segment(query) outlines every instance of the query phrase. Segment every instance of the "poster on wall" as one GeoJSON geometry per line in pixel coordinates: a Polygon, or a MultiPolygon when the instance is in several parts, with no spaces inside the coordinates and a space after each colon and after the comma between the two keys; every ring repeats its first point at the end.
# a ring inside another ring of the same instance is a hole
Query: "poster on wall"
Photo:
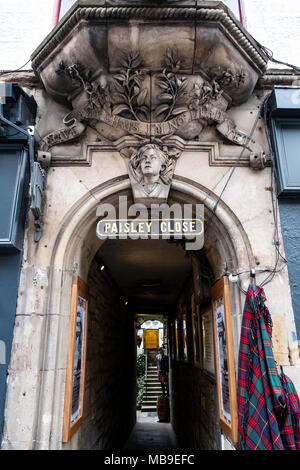
{"type": "Polygon", "coordinates": [[[159,346],[159,330],[157,329],[145,329],[143,333],[144,347],[144,349],[157,349],[159,346]]]}
{"type": "Polygon", "coordinates": [[[193,337],[194,357],[194,361],[195,365],[201,367],[201,342],[200,329],[200,325],[199,306],[196,304],[195,299],[195,294],[192,294],[191,300],[192,314],[192,319],[193,337]]]}
{"type": "Polygon", "coordinates": [[[79,417],[80,411],[80,392],[83,378],[82,369],[84,350],[84,340],[85,320],[85,316],[87,300],[79,296],[78,297],[77,311],[76,318],[75,341],[73,376],[72,404],[71,421],[72,422],[79,417]]]}
{"type": "Polygon", "coordinates": [[[85,381],[86,346],[87,332],[88,300],[88,288],[83,280],[77,276],[73,278],[71,304],[70,327],[69,337],[68,356],[64,413],[63,436],[63,442],[68,442],[72,436],[82,424],[85,381]]]}
{"type": "Polygon", "coordinates": [[[215,375],[214,354],[214,348],[213,325],[212,312],[210,308],[202,314],[202,327],[203,349],[203,369],[211,375],[215,375]]]}
{"type": "Polygon", "coordinates": [[[215,369],[218,397],[219,423],[224,432],[233,442],[237,442],[238,433],[237,422],[237,401],[234,356],[232,332],[231,320],[230,301],[228,278],[225,276],[213,286],[212,291],[213,327],[214,345],[215,369]]]}

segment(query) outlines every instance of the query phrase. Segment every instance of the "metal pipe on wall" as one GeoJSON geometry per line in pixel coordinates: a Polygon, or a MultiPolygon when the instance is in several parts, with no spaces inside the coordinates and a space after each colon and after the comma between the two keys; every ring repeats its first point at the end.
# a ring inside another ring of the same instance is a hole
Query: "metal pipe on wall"
{"type": "Polygon", "coordinates": [[[62,0],[54,0],[53,20],[53,27],[54,27],[58,24],[60,16],[61,6],[62,0]]]}

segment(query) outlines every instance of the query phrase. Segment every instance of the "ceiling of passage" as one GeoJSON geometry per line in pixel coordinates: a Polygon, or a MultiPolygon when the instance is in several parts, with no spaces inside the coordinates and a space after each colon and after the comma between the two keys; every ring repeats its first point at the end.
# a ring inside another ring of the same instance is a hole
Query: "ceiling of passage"
{"type": "Polygon", "coordinates": [[[191,261],[182,247],[171,244],[164,240],[107,240],[100,249],[99,254],[110,274],[123,293],[124,297],[128,300],[128,306],[137,313],[166,313],[166,311],[178,297],[185,281],[191,272],[191,261]]]}

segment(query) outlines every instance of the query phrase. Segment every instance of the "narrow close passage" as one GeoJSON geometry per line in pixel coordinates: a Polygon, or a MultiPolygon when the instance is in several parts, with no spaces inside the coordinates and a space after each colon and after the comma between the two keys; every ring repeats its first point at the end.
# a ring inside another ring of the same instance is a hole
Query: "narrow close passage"
{"type": "Polygon", "coordinates": [[[124,448],[126,450],[147,450],[151,449],[168,450],[179,450],[179,446],[174,432],[171,423],[158,422],[157,412],[138,412],[137,418],[137,422],[124,448]]]}

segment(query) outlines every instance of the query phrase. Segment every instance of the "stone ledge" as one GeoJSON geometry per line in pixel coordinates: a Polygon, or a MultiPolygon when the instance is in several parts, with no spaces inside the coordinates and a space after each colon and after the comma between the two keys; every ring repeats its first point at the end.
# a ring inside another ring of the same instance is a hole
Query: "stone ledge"
{"type": "Polygon", "coordinates": [[[155,7],[152,5],[148,7],[123,5],[114,7],[105,5],[99,6],[99,2],[77,2],[74,7],[70,9],[61,22],[53,30],[33,53],[31,57],[32,59],[33,68],[37,69],[42,63],[54,50],[58,45],[62,43],[75,27],[82,21],[94,20],[106,22],[110,20],[131,20],[135,19],[163,21],[198,21],[219,22],[246,52],[260,70],[265,70],[267,65],[268,59],[266,55],[259,47],[252,37],[235,18],[228,9],[222,2],[202,2],[195,7],[182,5],[168,7],[159,5],[155,7]]]}

